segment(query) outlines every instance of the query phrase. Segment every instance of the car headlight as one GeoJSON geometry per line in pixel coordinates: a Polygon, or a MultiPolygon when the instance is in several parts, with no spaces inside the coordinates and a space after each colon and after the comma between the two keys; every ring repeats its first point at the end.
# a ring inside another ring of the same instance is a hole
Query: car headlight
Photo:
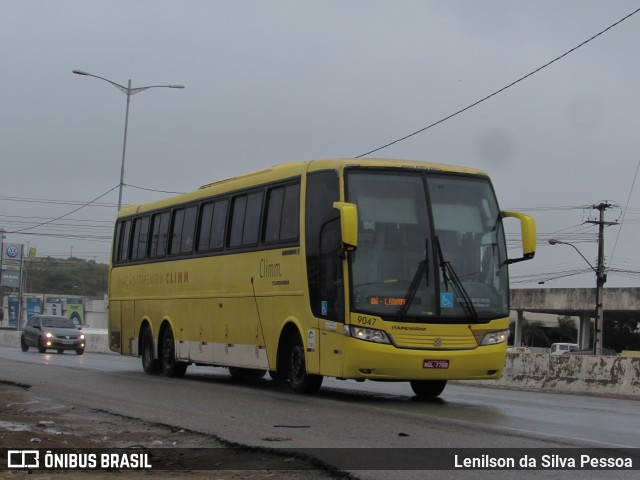
{"type": "Polygon", "coordinates": [[[350,325],[345,325],[344,334],[351,337],[366,341],[383,344],[391,344],[390,340],[386,332],[380,330],[361,327],[350,325]]]}
{"type": "Polygon", "coordinates": [[[52,338],[55,336],[52,333],[48,332],[47,332],[44,334],[46,338],[52,338]]]}
{"type": "Polygon", "coordinates": [[[505,330],[495,331],[490,331],[485,334],[480,344],[481,345],[492,345],[507,342],[510,334],[509,329],[505,330]]]}
{"type": "Polygon", "coordinates": [[[85,338],[85,337],[82,333],[79,338],[82,340],[86,339],[85,338]]]}

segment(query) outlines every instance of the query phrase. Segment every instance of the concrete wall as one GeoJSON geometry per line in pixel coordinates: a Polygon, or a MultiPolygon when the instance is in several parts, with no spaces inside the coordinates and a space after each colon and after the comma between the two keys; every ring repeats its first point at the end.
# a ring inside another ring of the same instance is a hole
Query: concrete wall
{"type": "Polygon", "coordinates": [[[108,315],[107,308],[108,302],[106,298],[103,300],[85,300],[84,305],[85,318],[84,320],[86,325],[95,329],[108,329],[108,315]]]}
{"type": "MultiPolygon", "coordinates": [[[[114,353],[109,350],[106,330],[100,330],[88,328],[83,328],[82,330],[85,336],[85,352],[104,353],[114,353]]],[[[0,330],[0,346],[20,348],[20,336],[21,332],[13,330],[0,330]]]]}
{"type": "Polygon", "coordinates": [[[503,377],[499,380],[483,381],[465,381],[461,383],[540,391],[547,391],[567,393],[588,394],[640,398],[640,358],[605,356],[577,355],[553,355],[538,353],[508,353],[503,377]]]}

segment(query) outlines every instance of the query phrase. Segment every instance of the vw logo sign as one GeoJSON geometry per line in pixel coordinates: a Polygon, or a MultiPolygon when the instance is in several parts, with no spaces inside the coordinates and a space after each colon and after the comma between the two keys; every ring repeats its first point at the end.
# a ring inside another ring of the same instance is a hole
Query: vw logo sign
{"type": "Polygon", "coordinates": [[[15,245],[11,245],[7,247],[6,252],[7,256],[13,258],[18,256],[19,252],[19,250],[17,246],[15,245]]]}

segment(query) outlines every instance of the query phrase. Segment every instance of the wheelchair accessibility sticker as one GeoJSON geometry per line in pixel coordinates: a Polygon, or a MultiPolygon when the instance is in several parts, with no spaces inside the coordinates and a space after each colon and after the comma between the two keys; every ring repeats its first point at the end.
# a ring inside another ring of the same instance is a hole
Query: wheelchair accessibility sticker
{"type": "Polygon", "coordinates": [[[452,292],[441,292],[440,295],[440,304],[441,308],[452,308],[454,307],[453,294],[452,292]]]}

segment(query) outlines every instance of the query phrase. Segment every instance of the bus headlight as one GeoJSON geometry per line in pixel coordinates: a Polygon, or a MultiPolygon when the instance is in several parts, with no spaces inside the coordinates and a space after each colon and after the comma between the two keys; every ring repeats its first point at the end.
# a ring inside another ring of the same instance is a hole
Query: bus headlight
{"type": "Polygon", "coordinates": [[[508,340],[510,333],[508,329],[506,330],[487,332],[484,336],[480,345],[492,345],[506,342],[508,340]]]}
{"type": "Polygon", "coordinates": [[[383,344],[389,344],[391,343],[389,338],[385,332],[380,330],[360,327],[355,326],[351,325],[345,325],[344,331],[345,335],[349,336],[366,341],[383,344]]]}

